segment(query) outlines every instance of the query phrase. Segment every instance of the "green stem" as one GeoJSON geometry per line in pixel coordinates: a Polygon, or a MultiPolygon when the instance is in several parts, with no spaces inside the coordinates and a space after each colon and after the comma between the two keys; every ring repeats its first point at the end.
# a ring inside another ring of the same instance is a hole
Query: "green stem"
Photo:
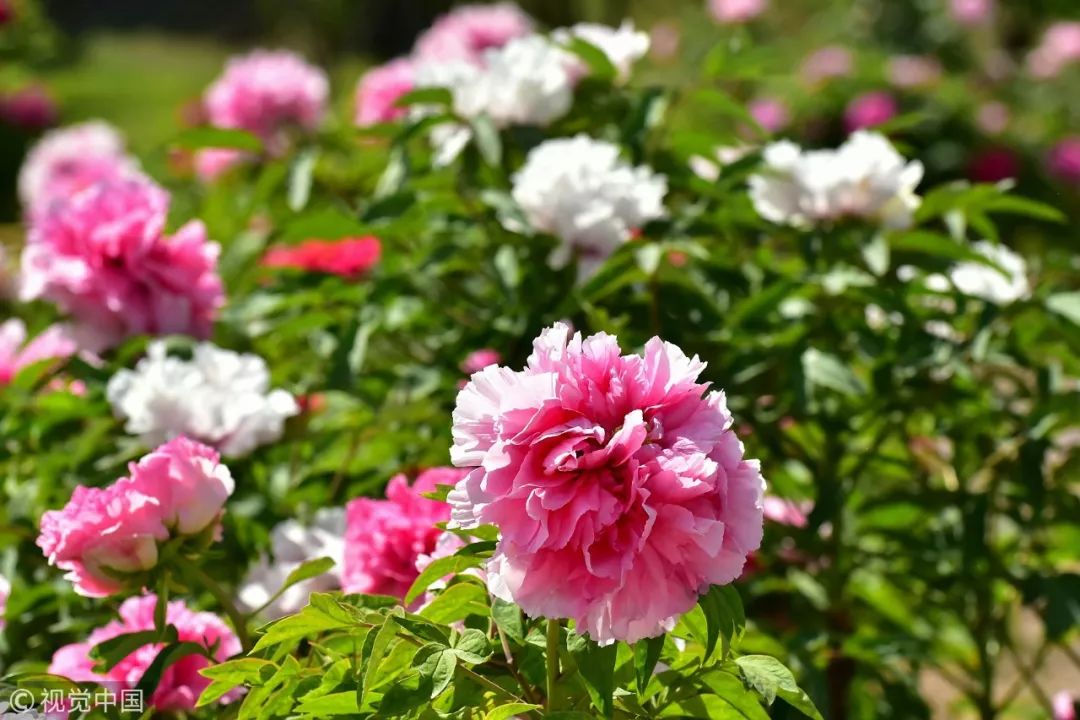
{"type": "Polygon", "coordinates": [[[549,712],[553,710],[555,705],[555,694],[559,671],[560,622],[552,619],[547,621],[546,644],[547,694],[545,708],[549,712]]]}
{"type": "Polygon", "coordinates": [[[177,558],[177,561],[188,574],[213,595],[232,623],[245,654],[251,650],[252,645],[247,626],[247,617],[240,612],[233,600],[217,582],[195,563],[185,558],[177,558]]]}

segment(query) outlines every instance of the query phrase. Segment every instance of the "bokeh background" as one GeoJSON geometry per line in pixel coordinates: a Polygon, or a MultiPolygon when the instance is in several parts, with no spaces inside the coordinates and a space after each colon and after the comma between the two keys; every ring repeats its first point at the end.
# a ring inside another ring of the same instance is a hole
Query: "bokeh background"
{"type": "MultiPolygon", "coordinates": [[[[760,124],[807,144],[836,145],[854,123],[873,126],[879,120],[892,129],[904,128],[898,144],[912,148],[928,169],[927,185],[955,179],[1016,183],[1019,195],[1040,200],[1065,211],[1069,221],[1047,236],[1045,225],[1018,220],[1001,228],[1011,244],[1061,270],[1059,279],[1076,278],[1080,187],[1080,37],[1053,40],[1046,32],[1058,23],[1080,22],[1079,0],[777,0],[749,22],[719,23],[704,0],[523,0],[519,3],[546,28],[586,20],[616,24],[628,16],[653,35],[653,50],[640,78],[676,86],[703,75],[734,100],[747,103],[760,124]]],[[[291,47],[331,73],[336,122],[347,126],[353,115],[353,89],[364,68],[408,52],[417,34],[454,3],[439,0],[253,0],[0,0],[0,241],[13,248],[22,242],[14,180],[25,150],[47,127],[101,117],[118,126],[150,174],[166,182],[179,175],[168,146],[181,127],[199,122],[199,97],[230,55],[253,47],[291,47]]],[[[1023,693],[1080,687],[1076,665],[1058,651],[1037,660],[1021,652],[1005,675],[1038,675],[1036,686],[1023,693]]],[[[730,122],[731,113],[689,101],[670,122],[691,129],[711,122],[730,122]]],[[[950,683],[932,672],[919,680],[940,718],[952,717],[950,683]]],[[[1042,623],[1034,616],[1018,620],[1031,627],[1033,649],[1042,623]]]]}

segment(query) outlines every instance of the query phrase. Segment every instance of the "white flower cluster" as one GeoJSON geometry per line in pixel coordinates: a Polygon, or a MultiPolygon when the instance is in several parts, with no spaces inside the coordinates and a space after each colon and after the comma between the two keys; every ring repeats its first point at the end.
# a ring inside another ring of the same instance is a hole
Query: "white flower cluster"
{"type": "Polygon", "coordinates": [[[579,277],[587,276],[620,245],[630,239],[633,233],[648,221],[665,216],[663,199],[667,191],[667,179],[645,166],[634,167],[620,157],[618,146],[582,135],[571,138],[547,140],[530,151],[522,168],[514,175],[512,195],[533,228],[555,235],[562,243],[550,260],[554,267],[561,267],[575,257],[579,260],[579,277]]]}
{"type": "Polygon", "coordinates": [[[918,161],[906,162],[885,137],[877,133],[860,131],[853,134],[838,149],[805,151],[790,141],[773,142],[763,152],[764,170],[750,179],[750,196],[758,213],[767,220],[797,227],[807,227],[848,217],[857,217],[879,222],[890,229],[910,227],[913,213],[921,203],[914,191],[923,177],[923,166],[918,161]]]}
{"type": "Polygon", "coordinates": [[[285,420],[300,411],[296,400],[285,390],[269,390],[269,373],[263,358],[249,354],[241,354],[219,348],[210,343],[198,343],[190,361],[168,356],[164,343],[157,341],[150,344],[146,357],[138,362],[134,370],[120,370],[108,383],[107,396],[115,414],[126,421],[126,432],[138,435],[147,446],[155,446],[181,434],[214,446],[227,456],[245,456],[258,446],[279,439],[285,420]]]}
{"type": "MultiPolygon", "coordinates": [[[[453,97],[452,109],[458,115],[467,119],[486,115],[498,129],[516,125],[547,125],[566,114],[571,107],[573,92],[572,64],[567,53],[543,36],[532,35],[512,40],[502,47],[488,50],[481,65],[463,61],[422,64],[417,70],[416,87],[439,87],[448,89],[453,97]]],[[[431,136],[436,147],[436,164],[445,164],[453,160],[471,137],[470,129],[457,125],[440,125],[431,136]]]]}
{"type": "MultiPolygon", "coordinates": [[[[516,125],[546,126],[566,115],[572,105],[574,88],[578,80],[588,72],[582,61],[561,46],[576,36],[603,51],[617,71],[620,83],[627,79],[634,63],[648,52],[650,38],[628,22],[617,28],[585,23],[555,31],[551,37],[535,34],[512,39],[503,46],[486,50],[479,64],[466,59],[441,62],[421,62],[416,69],[415,83],[417,88],[446,88],[451,92],[453,111],[459,116],[470,119],[485,115],[500,129],[516,125]]],[[[472,131],[459,125],[445,124],[434,129],[432,137],[436,150],[436,164],[445,165],[453,160],[470,139],[472,131]]],[[[416,112],[427,114],[431,109],[419,107],[416,112]]]]}
{"type": "MultiPolygon", "coordinates": [[[[602,51],[616,70],[616,80],[624,84],[629,78],[634,64],[648,53],[650,46],[649,34],[635,29],[632,21],[626,20],[618,28],[592,23],[580,23],[568,28],[558,29],[552,33],[552,38],[561,45],[565,45],[574,38],[580,39],[602,51]]],[[[582,67],[579,72],[584,75],[588,70],[582,67]]]]}
{"type": "Polygon", "coordinates": [[[295,520],[289,520],[275,526],[271,533],[271,546],[272,560],[264,556],[250,571],[240,588],[238,595],[240,602],[252,611],[266,605],[262,613],[266,618],[276,618],[295,613],[307,604],[310,593],[337,589],[342,585],[340,576],[344,555],[344,537],[346,525],[345,508],[324,508],[317,511],[310,526],[306,526],[295,520]],[[303,563],[321,557],[330,557],[336,565],[331,571],[288,587],[279,597],[269,602],[291,573],[303,563]]]}
{"type": "MultiPolygon", "coordinates": [[[[1022,257],[1003,245],[986,241],[980,241],[973,244],[973,250],[997,265],[1002,270],[974,261],[964,261],[953,266],[948,273],[948,279],[955,288],[963,294],[982,299],[1000,305],[1005,305],[1030,296],[1030,288],[1027,278],[1027,265],[1022,257]]],[[[927,286],[945,284],[937,275],[927,277],[927,286]]]]}

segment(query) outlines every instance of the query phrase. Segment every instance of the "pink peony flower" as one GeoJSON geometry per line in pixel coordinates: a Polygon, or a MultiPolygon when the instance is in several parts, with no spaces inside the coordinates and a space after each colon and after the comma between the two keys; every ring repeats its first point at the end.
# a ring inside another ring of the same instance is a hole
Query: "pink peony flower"
{"type": "Polygon", "coordinates": [[[1063,691],[1056,694],[1053,699],[1053,707],[1054,713],[1053,720],[1077,720],[1076,706],[1074,699],[1068,691],[1063,691]]]}
{"type": "Polygon", "coordinates": [[[11,0],[0,0],[0,26],[6,25],[16,19],[17,15],[12,3],[11,0]]]}
{"type": "Polygon", "coordinates": [[[414,47],[413,54],[418,60],[438,62],[460,60],[480,64],[485,50],[503,47],[512,39],[529,35],[533,29],[533,20],[511,1],[487,5],[479,4],[462,6],[440,17],[418,38],[414,47]]]}
{"type": "Polygon", "coordinates": [[[964,25],[978,25],[989,19],[993,10],[993,0],[949,0],[949,9],[951,17],[957,22],[964,25]]]}
{"type": "Polygon", "coordinates": [[[650,55],[654,60],[663,62],[672,60],[677,56],[681,43],[681,31],[678,22],[673,20],[665,20],[657,23],[650,29],[650,55]]]}
{"type": "Polygon", "coordinates": [[[791,119],[785,102],[775,98],[760,98],[749,103],[748,111],[761,127],[770,133],[775,133],[786,127],[791,119]]]}
{"type": "Polygon", "coordinates": [[[330,86],[324,72],[292,52],[256,50],[248,54],[230,59],[223,73],[206,91],[204,103],[209,123],[217,127],[246,130],[262,138],[272,152],[280,143],[280,132],[290,126],[298,126],[307,130],[315,129],[324,117],[330,86]]]}
{"type": "Polygon", "coordinates": [[[980,130],[989,135],[998,135],[1006,130],[1011,120],[1011,113],[1007,105],[997,101],[985,102],[980,106],[976,115],[976,123],[980,130]]]}
{"type": "Polygon", "coordinates": [[[234,489],[234,483],[228,468],[220,463],[220,456],[217,451],[206,445],[180,436],[162,445],[135,463],[129,465],[130,478],[158,501],[162,520],[172,533],[178,535],[198,535],[212,525],[216,528],[224,511],[224,504],[234,489]]]}
{"type": "Polygon", "coordinates": [[[668,631],[710,585],[728,583],[740,576],[748,554],[758,548],[762,536],[764,483],[756,460],[745,460],[722,392],[706,392],[708,386],[696,381],[705,364],[655,337],[645,345],[644,355],[621,355],[616,338],[602,333],[583,339],[561,323],[542,332],[523,372],[493,365],[474,375],[459,396],[453,418],[453,464],[470,470],[450,494],[451,524],[464,529],[491,522],[501,531],[497,551],[486,567],[490,592],[517,603],[532,617],[573,618],[577,628],[599,642],[634,641],[668,631]]]}
{"type": "Polygon", "coordinates": [[[890,82],[897,87],[906,88],[915,88],[928,86],[937,83],[942,74],[942,68],[940,62],[932,56],[914,55],[899,55],[890,59],[887,66],[887,74],[890,82]]]}
{"type": "Polygon", "coordinates": [[[204,148],[195,153],[194,162],[194,167],[196,175],[205,182],[211,182],[226,174],[230,169],[255,158],[249,153],[231,148],[204,148]]]}
{"type": "Polygon", "coordinates": [[[767,4],[767,0],[708,0],[708,8],[711,15],[717,22],[724,24],[732,24],[743,23],[755,18],[765,11],[767,4]]]}
{"type": "Polygon", "coordinates": [[[0,386],[8,384],[24,367],[49,359],[61,359],[69,357],[77,351],[77,345],[63,325],[52,325],[27,343],[27,329],[20,319],[12,318],[0,324],[0,386]]]}
{"type": "Polygon", "coordinates": [[[1074,184],[1080,184],[1080,136],[1072,136],[1060,140],[1051,150],[1048,157],[1048,169],[1050,173],[1062,181],[1074,184]]]}
{"type": "Polygon", "coordinates": [[[31,131],[40,130],[56,123],[58,114],[56,103],[47,91],[40,86],[30,85],[0,98],[0,119],[12,126],[31,131]]]}
{"type": "Polygon", "coordinates": [[[809,501],[793,501],[770,495],[764,498],[763,509],[765,519],[784,525],[800,528],[806,528],[809,514],[813,509],[813,503],[809,501]]]}
{"type": "Polygon", "coordinates": [[[151,570],[158,562],[158,544],[173,535],[198,535],[219,521],[225,499],[233,491],[233,481],[226,466],[218,464],[218,455],[212,449],[184,438],[177,438],[129,466],[129,475],[104,488],[76,487],[71,499],[62,510],[47,511],[43,516],[37,543],[52,565],[67,571],[65,577],[74,583],[76,592],[89,597],[105,597],[120,591],[127,585],[121,576],[151,570]]]}
{"type": "Polygon", "coordinates": [[[1080,60],[1080,21],[1061,21],[1049,26],[1041,42],[1029,55],[1027,60],[1029,71],[1033,76],[1046,79],[1056,76],[1067,66],[1080,60]]]}
{"type": "Polygon", "coordinates": [[[309,240],[294,246],[280,246],[270,249],[261,260],[261,264],[267,267],[282,268],[291,268],[313,272],[328,273],[355,279],[370,271],[380,261],[381,245],[377,238],[368,236],[330,241],[316,240],[309,240]]]}
{"type": "Polygon", "coordinates": [[[885,123],[897,115],[898,107],[894,98],[886,92],[876,91],[864,94],[852,100],[848,105],[845,111],[844,122],[848,132],[875,127],[885,123]]]}
{"type": "Polygon", "coordinates": [[[131,175],[137,170],[137,163],[125,154],[123,140],[112,127],[101,121],[91,121],[50,131],[31,148],[19,172],[18,189],[20,200],[32,215],[42,211],[57,200],[65,201],[79,191],[100,181],[131,175]]]}
{"type": "Polygon", "coordinates": [[[126,179],[99,183],[34,219],[22,257],[22,294],[25,299],[44,298],[54,301],[95,335],[96,344],[105,348],[132,334],[188,334],[198,337],[209,337],[218,308],[224,303],[222,282],[216,271],[219,246],[207,240],[205,228],[199,220],[187,223],[171,236],[164,235],[170,196],[147,179],[126,179]]]}
{"type": "Polygon", "coordinates": [[[980,152],[973,157],[968,168],[968,175],[974,182],[989,183],[994,183],[1007,179],[1019,177],[1020,163],[1017,154],[1011,149],[1004,147],[991,147],[980,152]]]}
{"type": "Polygon", "coordinates": [[[468,375],[471,375],[491,365],[495,365],[501,362],[502,358],[499,352],[490,348],[483,348],[471,352],[464,360],[461,364],[461,371],[468,375]]]}
{"type": "Polygon", "coordinates": [[[412,61],[406,58],[398,58],[366,72],[359,81],[356,92],[355,125],[362,126],[395,120],[404,116],[408,109],[395,106],[397,100],[413,89],[415,72],[412,61]]]}
{"type": "MultiPolygon", "coordinates": [[[[95,673],[89,650],[102,642],[120,635],[154,629],[154,613],[158,598],[153,593],[126,599],[119,608],[120,619],[93,631],[85,642],[66,645],[56,651],[47,672],[79,682],[109,683],[110,690],[134,688],[163,648],[164,644],[148,644],[137,649],[104,674],[95,673]]],[[[197,699],[211,681],[198,672],[209,665],[209,660],[201,655],[187,655],[165,669],[148,701],[148,705],[159,711],[194,711],[197,699]]],[[[242,651],[240,643],[231,629],[215,614],[190,610],[183,601],[172,601],[167,604],[166,622],[176,627],[180,641],[198,643],[209,649],[214,648],[213,656],[219,663],[242,651]]],[[[222,703],[236,698],[234,692],[223,697],[222,703]]]]}
{"type": "Polygon", "coordinates": [[[841,46],[826,46],[815,51],[803,61],[800,72],[808,83],[815,84],[829,79],[843,77],[850,75],[853,69],[853,61],[850,51],[841,46]]]}
{"type": "Polygon", "coordinates": [[[437,485],[454,485],[465,473],[451,468],[434,468],[422,472],[411,487],[404,475],[394,476],[388,485],[385,500],[359,498],[348,503],[345,554],[341,585],[346,592],[390,595],[403,598],[418,574],[416,567],[419,556],[434,552],[440,531],[435,524],[449,519],[449,507],[444,503],[422,497],[423,493],[433,491],[437,485]]]}

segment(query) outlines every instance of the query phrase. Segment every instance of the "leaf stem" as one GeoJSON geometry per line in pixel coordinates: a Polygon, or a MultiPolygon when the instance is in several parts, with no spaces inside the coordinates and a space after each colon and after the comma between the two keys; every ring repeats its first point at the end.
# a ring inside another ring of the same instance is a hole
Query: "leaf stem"
{"type": "Polygon", "coordinates": [[[183,569],[189,575],[212,594],[232,622],[243,651],[245,654],[251,650],[252,645],[247,626],[247,617],[241,613],[232,599],[219,584],[200,567],[195,563],[185,558],[177,557],[176,561],[183,569]]]}
{"type": "Polygon", "coordinates": [[[547,695],[544,709],[549,712],[553,710],[555,705],[555,693],[559,672],[560,621],[553,619],[547,621],[546,643],[547,695]]]}

